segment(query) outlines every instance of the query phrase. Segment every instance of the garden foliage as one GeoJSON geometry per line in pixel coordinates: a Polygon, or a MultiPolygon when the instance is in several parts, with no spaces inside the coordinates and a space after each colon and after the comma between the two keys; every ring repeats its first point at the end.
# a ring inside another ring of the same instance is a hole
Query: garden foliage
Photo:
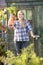
{"type": "MultiPolygon", "coordinates": [[[[31,44],[26,48],[23,49],[21,54],[20,54],[17,56],[15,56],[13,52],[9,50],[6,51],[7,57],[3,57],[5,63],[6,61],[7,65],[43,65],[43,58],[41,58],[35,55],[37,54],[34,52],[34,44],[33,43],[31,44]]],[[[2,59],[1,60],[2,62],[2,59]]]]}

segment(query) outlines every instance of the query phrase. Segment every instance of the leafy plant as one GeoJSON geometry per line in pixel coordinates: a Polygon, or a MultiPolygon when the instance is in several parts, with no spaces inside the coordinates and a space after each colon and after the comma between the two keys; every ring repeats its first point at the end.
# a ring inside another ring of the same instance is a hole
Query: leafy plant
{"type": "Polygon", "coordinates": [[[13,51],[12,53],[9,49],[6,53],[7,53],[6,62],[8,65],[13,65],[11,64],[16,65],[33,65],[34,63],[35,62],[38,62],[36,64],[40,63],[39,62],[39,59],[38,61],[34,61],[33,60],[34,60],[34,58],[37,60],[38,59],[35,54],[34,51],[33,47],[34,49],[33,44],[32,44],[26,48],[23,49],[21,54],[16,57],[13,53],[13,51]],[[32,61],[34,62],[32,63],[32,61]],[[12,62],[11,63],[11,61],[12,61],[12,62]]]}
{"type": "Polygon", "coordinates": [[[0,56],[1,56],[5,55],[5,49],[4,49],[6,44],[5,39],[6,38],[0,38],[0,56]]]}
{"type": "Polygon", "coordinates": [[[3,17],[6,23],[8,13],[11,14],[9,13],[14,13],[16,16],[17,12],[17,7],[12,5],[12,6],[5,8],[3,9],[5,10],[0,10],[0,25],[2,25],[2,19],[3,17]]]}
{"type": "MultiPolygon", "coordinates": [[[[43,65],[43,58],[41,58],[37,56],[36,55],[34,51],[34,44],[30,44],[28,47],[23,49],[21,54],[20,54],[17,56],[15,56],[13,52],[9,50],[6,51],[7,57],[4,58],[3,56],[4,59],[4,62],[8,63],[6,64],[9,65],[43,65]]],[[[3,63],[3,60],[2,61],[3,63]]]]}

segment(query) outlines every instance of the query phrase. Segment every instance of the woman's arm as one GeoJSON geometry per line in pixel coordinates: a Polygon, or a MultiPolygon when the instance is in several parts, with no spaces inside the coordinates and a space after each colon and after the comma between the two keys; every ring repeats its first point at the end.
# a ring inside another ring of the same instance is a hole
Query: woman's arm
{"type": "Polygon", "coordinates": [[[30,33],[31,37],[35,38],[35,36],[31,30],[30,33]]]}
{"type": "Polygon", "coordinates": [[[41,36],[37,35],[34,35],[32,31],[30,31],[30,33],[31,37],[35,38],[39,38],[41,36]]]}

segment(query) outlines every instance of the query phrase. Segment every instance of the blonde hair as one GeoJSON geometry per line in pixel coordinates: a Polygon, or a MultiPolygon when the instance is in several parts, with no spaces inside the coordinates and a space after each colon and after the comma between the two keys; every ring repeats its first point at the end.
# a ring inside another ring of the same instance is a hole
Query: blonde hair
{"type": "MultiPolygon", "coordinates": [[[[24,17],[21,23],[21,27],[26,27],[25,23],[24,20],[25,22],[24,17]]],[[[17,15],[19,15],[21,13],[24,15],[23,11],[21,10],[19,10],[17,15]]]]}
{"type": "Polygon", "coordinates": [[[24,16],[24,14],[22,10],[21,10],[19,10],[18,12],[18,16],[21,12],[24,16]]]}

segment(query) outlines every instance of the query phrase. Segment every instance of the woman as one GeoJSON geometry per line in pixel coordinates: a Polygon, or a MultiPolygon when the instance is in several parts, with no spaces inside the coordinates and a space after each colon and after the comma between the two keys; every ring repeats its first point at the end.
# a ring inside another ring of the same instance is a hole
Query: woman
{"type": "Polygon", "coordinates": [[[28,35],[29,31],[31,35],[34,39],[35,37],[35,35],[33,35],[32,28],[31,24],[29,24],[31,23],[25,20],[24,19],[24,14],[22,10],[20,10],[20,12],[19,10],[17,14],[18,20],[17,19],[14,23],[14,43],[17,55],[22,51],[20,50],[28,46],[29,42],[29,33],[28,35]]]}

